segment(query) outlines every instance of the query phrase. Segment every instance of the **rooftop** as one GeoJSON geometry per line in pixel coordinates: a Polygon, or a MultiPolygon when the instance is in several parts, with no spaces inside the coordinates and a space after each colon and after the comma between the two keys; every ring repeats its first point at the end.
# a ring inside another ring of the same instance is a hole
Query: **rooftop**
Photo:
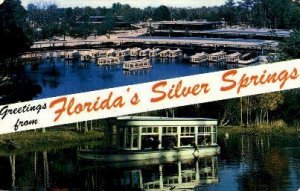
{"type": "Polygon", "coordinates": [[[123,117],[118,117],[117,120],[124,121],[130,121],[128,120],[135,121],[217,121],[216,119],[208,118],[175,118],[167,117],[149,116],[121,116],[123,117]]]}
{"type": "Polygon", "coordinates": [[[214,24],[222,24],[222,22],[220,21],[188,21],[181,20],[177,21],[163,21],[153,23],[155,24],[159,24],[174,25],[199,25],[214,24]]]}

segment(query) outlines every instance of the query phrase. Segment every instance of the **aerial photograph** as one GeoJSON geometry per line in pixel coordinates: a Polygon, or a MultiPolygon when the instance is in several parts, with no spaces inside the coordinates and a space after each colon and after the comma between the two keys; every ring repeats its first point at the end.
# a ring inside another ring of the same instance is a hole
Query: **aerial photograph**
{"type": "MultiPolygon", "coordinates": [[[[273,63],[291,60],[300,59],[300,0],[294,0],[151,0],[147,1],[125,0],[0,0],[0,121],[9,112],[4,105],[54,97],[194,75],[264,65],[271,68],[273,63]]],[[[99,190],[103,191],[154,190],[234,190],[250,191],[265,190],[296,191],[300,189],[300,89],[294,89],[166,109],[104,119],[84,121],[46,128],[0,135],[0,190],[99,190]]]]}

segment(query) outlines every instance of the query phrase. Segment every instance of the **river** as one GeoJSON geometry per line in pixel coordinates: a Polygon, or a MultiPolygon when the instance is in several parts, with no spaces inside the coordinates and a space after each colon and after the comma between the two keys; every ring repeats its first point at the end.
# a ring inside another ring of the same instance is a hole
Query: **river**
{"type": "MultiPolygon", "coordinates": [[[[219,136],[219,144],[221,147],[221,154],[218,156],[203,158],[196,160],[178,161],[171,163],[157,163],[153,161],[144,161],[142,163],[129,164],[125,163],[117,164],[105,164],[89,162],[84,162],[78,159],[76,152],[79,147],[74,147],[57,150],[48,150],[25,153],[20,155],[0,156],[0,190],[4,189],[25,190],[141,190],[161,190],[161,188],[168,190],[255,190],[280,190],[297,191],[300,187],[300,140],[286,137],[268,137],[230,136],[228,140],[219,136]]],[[[88,147],[88,145],[84,145],[81,147],[88,147]]]]}
{"type": "Polygon", "coordinates": [[[130,72],[123,72],[122,65],[101,67],[94,62],[88,62],[86,63],[78,61],[66,61],[63,59],[44,59],[39,63],[29,63],[24,65],[24,74],[35,83],[41,87],[41,91],[39,94],[35,95],[33,99],[38,99],[77,93],[122,86],[153,81],[184,76],[218,71],[222,69],[216,64],[211,63],[204,65],[193,65],[189,62],[181,59],[164,59],[156,58],[151,60],[152,68],[147,70],[142,70],[130,72]]]}

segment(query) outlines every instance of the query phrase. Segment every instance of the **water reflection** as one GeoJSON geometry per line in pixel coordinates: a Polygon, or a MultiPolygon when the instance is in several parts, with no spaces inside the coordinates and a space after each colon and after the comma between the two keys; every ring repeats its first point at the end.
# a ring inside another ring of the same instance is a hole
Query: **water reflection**
{"type": "Polygon", "coordinates": [[[137,162],[133,164],[126,163],[120,164],[95,166],[81,171],[82,173],[86,174],[85,179],[87,189],[94,190],[193,190],[202,185],[218,183],[217,161],[217,157],[210,157],[197,160],[178,161],[173,163],[157,163],[150,161],[137,162]]]}
{"type": "MultiPolygon", "coordinates": [[[[220,138],[219,142],[221,146],[221,155],[218,157],[203,158],[198,160],[191,160],[179,161],[171,163],[162,163],[153,160],[128,163],[116,163],[110,164],[87,162],[77,160],[77,148],[70,148],[59,150],[43,151],[39,151],[22,154],[13,154],[0,156],[0,190],[6,189],[7,190],[53,190],[57,189],[74,190],[158,190],[164,189],[165,190],[243,190],[247,191],[266,190],[298,190],[300,187],[300,140],[298,139],[271,137],[249,136],[230,136],[229,139],[220,138]]],[[[91,145],[84,145],[81,147],[86,147],[91,145]]]]}

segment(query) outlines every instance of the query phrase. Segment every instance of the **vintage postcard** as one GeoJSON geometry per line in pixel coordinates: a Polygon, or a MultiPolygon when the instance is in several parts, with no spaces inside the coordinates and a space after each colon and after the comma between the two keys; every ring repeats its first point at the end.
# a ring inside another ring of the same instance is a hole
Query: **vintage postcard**
{"type": "Polygon", "coordinates": [[[300,2],[295,0],[189,0],[142,1],[134,0],[0,0],[0,190],[103,190],[107,191],[150,190],[296,190],[300,190],[300,104],[300,2]]]}

